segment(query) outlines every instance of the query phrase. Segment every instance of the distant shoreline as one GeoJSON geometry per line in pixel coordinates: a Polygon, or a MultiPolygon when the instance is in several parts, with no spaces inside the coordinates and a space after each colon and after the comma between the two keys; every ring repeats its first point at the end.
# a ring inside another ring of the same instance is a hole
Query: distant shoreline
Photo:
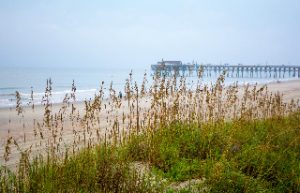
{"type": "MultiPolygon", "coordinates": [[[[280,80],[272,80],[268,82],[264,83],[248,83],[240,84],[238,85],[242,87],[248,84],[251,86],[253,86],[257,84],[259,86],[267,85],[268,86],[272,89],[273,86],[279,84],[284,84],[284,87],[289,87],[290,84],[299,83],[299,85],[300,85],[300,79],[282,79],[280,80]]],[[[15,105],[13,106],[0,106],[0,111],[3,110],[8,110],[12,109],[12,111],[15,107],[15,105]]],[[[85,100],[82,100],[73,102],[71,103],[78,105],[83,104],[85,100]]],[[[62,102],[55,102],[51,103],[53,107],[54,106],[59,106],[64,102],[60,101],[62,102]]],[[[29,105],[23,105],[21,106],[25,109],[29,109],[32,107],[29,105]]],[[[35,107],[42,106],[44,105],[40,103],[42,102],[37,102],[39,103],[34,103],[35,107]]],[[[278,87],[282,87],[280,86],[275,86],[275,91],[278,87]]],[[[279,89],[278,91],[282,90],[283,89],[279,89]]],[[[109,100],[107,99],[109,98],[105,99],[103,100],[109,100]]]]}

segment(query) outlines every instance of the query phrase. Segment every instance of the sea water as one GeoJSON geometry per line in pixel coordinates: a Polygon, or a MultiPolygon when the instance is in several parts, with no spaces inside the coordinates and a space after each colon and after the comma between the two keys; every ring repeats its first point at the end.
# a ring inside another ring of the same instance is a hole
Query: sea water
{"type": "MultiPolygon", "coordinates": [[[[76,88],[76,100],[78,102],[91,99],[99,91],[102,81],[104,81],[104,91],[108,97],[108,91],[111,83],[117,94],[120,90],[123,94],[126,81],[129,77],[129,74],[132,70],[132,78],[140,86],[142,83],[145,71],[147,73],[148,85],[148,89],[151,84],[152,76],[151,76],[153,72],[148,68],[104,68],[96,67],[92,68],[88,67],[70,67],[66,68],[60,67],[0,67],[0,108],[14,107],[16,104],[16,90],[21,94],[21,103],[23,106],[29,103],[31,96],[31,91],[33,91],[33,97],[35,105],[42,104],[42,99],[45,94],[46,83],[47,79],[51,78],[52,83],[52,90],[51,103],[61,103],[66,95],[70,93],[73,80],[74,80],[76,88]]],[[[295,79],[295,77],[287,76],[284,78],[279,78],[272,75],[264,75],[252,78],[248,77],[240,78],[233,78],[227,77],[225,80],[225,85],[229,85],[236,82],[240,84],[253,84],[257,83],[261,84],[276,81],[295,79]]],[[[213,73],[209,75],[204,72],[204,75],[201,80],[202,84],[209,84],[214,83],[219,75],[218,73],[213,73]]],[[[192,88],[196,85],[197,79],[195,72],[193,77],[187,77],[187,86],[192,88]]]]}
{"type": "MultiPolygon", "coordinates": [[[[51,103],[58,103],[62,102],[66,94],[71,92],[73,79],[76,87],[76,100],[78,101],[89,100],[99,91],[102,81],[104,81],[104,90],[108,91],[111,82],[116,92],[122,91],[123,92],[126,79],[128,79],[131,71],[129,68],[125,69],[85,68],[62,68],[40,67],[31,68],[27,67],[1,67],[0,76],[0,107],[12,107],[16,105],[16,91],[20,92],[22,105],[26,105],[30,100],[32,90],[35,105],[41,104],[42,98],[45,94],[46,83],[47,79],[51,78],[52,84],[52,90],[51,103]]],[[[133,77],[140,85],[145,70],[141,69],[132,69],[133,77]]]]}

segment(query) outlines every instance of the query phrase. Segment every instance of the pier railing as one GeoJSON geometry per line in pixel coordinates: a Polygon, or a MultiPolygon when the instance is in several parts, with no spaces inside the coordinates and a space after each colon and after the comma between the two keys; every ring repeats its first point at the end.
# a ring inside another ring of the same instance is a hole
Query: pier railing
{"type": "Polygon", "coordinates": [[[203,72],[202,71],[203,76],[210,76],[220,74],[221,72],[226,71],[228,77],[243,78],[243,77],[252,78],[256,77],[257,78],[261,77],[262,78],[266,78],[270,77],[277,78],[281,78],[296,77],[300,78],[300,66],[292,65],[233,65],[200,65],[196,64],[192,65],[185,64],[177,65],[173,65],[155,64],[151,66],[152,71],[161,75],[172,76],[176,75],[180,76],[184,75],[185,76],[196,76],[198,71],[202,68],[203,72]]]}

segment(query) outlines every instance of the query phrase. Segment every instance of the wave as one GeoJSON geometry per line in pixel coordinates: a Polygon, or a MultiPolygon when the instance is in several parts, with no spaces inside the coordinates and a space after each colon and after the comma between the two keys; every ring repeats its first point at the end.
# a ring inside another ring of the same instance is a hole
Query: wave
{"type": "MultiPolygon", "coordinates": [[[[80,89],[76,90],[75,97],[76,95],[76,101],[80,102],[93,97],[97,92],[97,89],[93,88],[91,89],[80,89]]],[[[3,94],[0,94],[0,107],[8,107],[15,106],[16,104],[16,100],[15,93],[7,93],[3,94]]],[[[60,91],[53,91],[51,94],[53,95],[49,98],[50,102],[54,104],[63,102],[63,100],[66,94],[71,94],[71,90],[64,90],[60,91]]],[[[21,98],[21,103],[24,105],[28,104],[31,100],[31,92],[26,92],[22,91],[24,92],[20,92],[21,98]]],[[[43,92],[33,92],[33,99],[34,103],[38,105],[41,104],[43,97],[46,94],[43,92]]]]}
{"type": "MultiPolygon", "coordinates": [[[[51,94],[54,95],[62,95],[69,94],[72,92],[69,90],[65,90],[61,91],[52,91],[51,94]]],[[[96,89],[83,89],[81,90],[76,90],[76,93],[88,93],[95,92],[98,90],[96,89]]],[[[44,96],[45,94],[45,92],[33,92],[33,96],[44,96]]],[[[23,96],[31,96],[31,93],[27,93],[21,92],[20,95],[23,96]]]]}
{"type": "Polygon", "coordinates": [[[23,87],[3,87],[1,88],[0,86],[0,91],[3,90],[20,90],[25,88],[23,87]]]}
{"type": "Polygon", "coordinates": [[[13,93],[3,93],[5,94],[0,94],[0,97],[13,97],[17,94],[13,93]]]}

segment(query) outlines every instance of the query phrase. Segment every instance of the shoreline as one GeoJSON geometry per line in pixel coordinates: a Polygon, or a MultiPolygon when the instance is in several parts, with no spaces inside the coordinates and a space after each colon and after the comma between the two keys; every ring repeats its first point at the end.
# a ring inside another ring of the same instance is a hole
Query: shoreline
{"type": "MultiPolygon", "coordinates": [[[[300,78],[296,79],[295,78],[291,79],[273,80],[268,81],[264,83],[243,83],[237,81],[229,84],[224,87],[227,87],[236,83],[238,83],[239,88],[240,87],[243,87],[249,84],[249,86],[255,86],[253,85],[262,86],[266,85],[274,90],[273,87],[277,87],[275,89],[275,91],[278,86],[275,85],[280,84],[285,84],[288,86],[289,84],[293,84],[298,82],[299,84],[300,85],[300,78]]],[[[0,111],[12,110],[15,109],[15,105],[11,106],[0,106],[0,111]]],[[[82,100],[78,101],[72,102],[73,104],[78,105],[82,105],[87,100],[82,100]]],[[[64,102],[53,102],[55,103],[51,103],[53,107],[58,106],[59,106],[64,102]]],[[[40,107],[45,106],[40,102],[38,102],[33,105],[36,107],[40,107]]],[[[26,104],[24,105],[20,105],[25,109],[30,109],[31,107],[30,105],[26,104]]],[[[109,100],[108,96],[107,98],[104,98],[103,101],[107,101],[109,100]]],[[[210,86],[211,85],[207,83],[203,84],[206,85],[210,86]]],[[[300,87],[299,85],[299,89],[300,87]]]]}
{"type": "MultiPolygon", "coordinates": [[[[47,147],[48,140],[52,132],[42,125],[45,117],[45,107],[42,105],[35,105],[34,112],[29,105],[24,108],[24,116],[18,115],[15,108],[0,108],[0,145],[1,143],[0,152],[0,165],[5,165],[12,166],[17,163],[20,154],[14,146],[11,151],[12,152],[11,159],[6,163],[3,159],[3,155],[5,151],[5,145],[9,136],[11,136],[18,141],[23,150],[33,145],[33,152],[37,154],[42,151],[45,151],[45,147],[47,147]],[[40,139],[39,134],[34,136],[34,133],[39,129],[36,123],[40,123],[46,138],[42,140],[40,139]]],[[[103,100],[101,113],[96,115],[102,124],[98,123],[100,135],[114,127],[114,119],[117,117],[121,119],[123,115],[128,115],[130,107],[128,106],[127,102],[124,98],[120,101],[122,105],[118,108],[114,108],[108,104],[112,101],[105,99],[103,100]]],[[[261,84],[257,87],[267,85],[269,92],[275,93],[282,92],[283,100],[284,102],[288,102],[292,99],[296,100],[300,100],[300,79],[295,80],[275,82],[265,84],[261,84]]],[[[62,124],[58,125],[58,130],[61,130],[63,137],[63,143],[68,146],[73,143],[74,135],[74,131],[83,136],[85,131],[81,129],[83,128],[80,122],[71,120],[69,116],[72,108],[68,107],[63,125],[62,124]],[[63,132],[60,128],[63,126],[63,132]]],[[[139,99],[139,109],[141,117],[139,118],[143,119],[144,113],[149,109],[151,100],[149,96],[145,96],[139,99]]],[[[85,116],[85,102],[75,102],[76,111],[76,115],[85,116]]],[[[52,115],[57,114],[62,107],[62,103],[55,104],[52,104],[52,115]]],[[[127,132],[130,127],[127,119],[124,124],[120,122],[120,129],[127,132]]],[[[93,131],[93,140],[97,140],[97,127],[93,131]]],[[[244,87],[241,86],[237,89],[242,92],[244,87]]],[[[251,88],[253,85],[250,85],[250,90],[251,88]]]]}
{"type": "MultiPolygon", "coordinates": [[[[45,106],[41,104],[37,105],[35,103],[34,110],[32,110],[31,106],[25,105],[27,106],[22,106],[23,110],[23,117],[17,114],[15,107],[6,107],[0,108],[0,143],[2,137],[3,139],[3,134],[7,133],[8,130],[14,131],[20,129],[24,130],[19,123],[17,127],[17,123],[21,121],[25,124],[26,127],[32,127],[33,120],[37,121],[42,122],[44,115],[45,106]]],[[[284,102],[288,102],[292,99],[296,100],[300,99],[300,79],[295,80],[283,81],[278,81],[272,82],[265,84],[257,84],[257,87],[267,86],[269,92],[276,93],[280,92],[282,94],[284,102]]],[[[78,101],[73,103],[69,102],[68,110],[70,110],[71,103],[76,107],[76,112],[78,111],[81,115],[84,111],[85,107],[85,101],[78,101]]],[[[128,111],[127,102],[123,97],[122,102],[122,107],[120,108],[118,113],[128,111]]],[[[52,112],[54,113],[59,112],[59,110],[62,106],[63,103],[56,103],[52,105],[52,112]]],[[[151,99],[145,96],[140,105],[141,108],[146,108],[149,104],[146,102],[151,99]]],[[[103,99],[103,104],[107,104],[111,101],[108,99],[103,99]]],[[[239,90],[245,89],[245,85],[241,86],[240,84],[239,90]]],[[[105,111],[102,112],[102,117],[106,116],[105,111]]],[[[256,84],[251,85],[249,84],[250,88],[256,84]]],[[[28,130],[28,128],[24,129],[28,130]]]]}

